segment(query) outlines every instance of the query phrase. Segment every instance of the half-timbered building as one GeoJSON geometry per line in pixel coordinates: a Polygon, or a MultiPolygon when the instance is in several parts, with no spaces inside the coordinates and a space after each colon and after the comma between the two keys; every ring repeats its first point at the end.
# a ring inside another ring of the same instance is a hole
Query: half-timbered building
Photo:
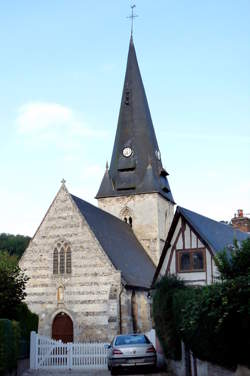
{"type": "Polygon", "coordinates": [[[247,238],[249,235],[233,228],[232,226],[216,221],[204,216],[178,206],[176,210],[172,224],[170,228],[162,254],[153,279],[153,284],[163,276],[167,274],[172,274],[177,275],[184,280],[187,284],[198,285],[210,284],[217,280],[218,272],[214,259],[215,254],[224,249],[229,251],[233,249],[234,240],[241,241],[247,238]]]}

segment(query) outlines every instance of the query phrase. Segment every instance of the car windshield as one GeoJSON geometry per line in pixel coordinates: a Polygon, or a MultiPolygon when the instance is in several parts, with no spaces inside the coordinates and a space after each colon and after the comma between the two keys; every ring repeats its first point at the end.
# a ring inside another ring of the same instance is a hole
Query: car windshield
{"type": "Polygon", "coordinates": [[[116,346],[125,345],[129,345],[144,344],[148,344],[150,343],[148,339],[145,335],[128,335],[124,336],[118,336],[116,339],[115,344],[116,346]]]}

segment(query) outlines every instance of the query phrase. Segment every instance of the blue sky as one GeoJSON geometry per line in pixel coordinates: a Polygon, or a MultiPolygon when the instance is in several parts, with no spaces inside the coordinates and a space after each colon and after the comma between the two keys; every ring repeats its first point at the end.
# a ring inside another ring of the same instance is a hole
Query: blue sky
{"type": "MultiPolygon", "coordinates": [[[[1,0],[0,5],[0,33],[1,47],[0,70],[0,159],[1,163],[0,198],[0,232],[18,233],[33,235],[60,186],[61,179],[65,177],[69,191],[93,203],[105,168],[106,159],[110,160],[117,122],[129,41],[130,26],[128,18],[131,2],[126,0],[72,0],[14,1],[1,0]]],[[[169,180],[175,200],[180,205],[218,220],[230,220],[237,209],[241,208],[250,213],[250,9],[250,0],[159,0],[155,2],[144,0],[137,0],[134,39],[139,63],[165,168],[170,173],[169,180]]]]}

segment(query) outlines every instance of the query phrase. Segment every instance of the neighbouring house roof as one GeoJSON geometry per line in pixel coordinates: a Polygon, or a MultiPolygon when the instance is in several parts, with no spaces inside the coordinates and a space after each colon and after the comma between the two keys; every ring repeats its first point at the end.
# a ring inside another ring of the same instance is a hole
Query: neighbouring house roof
{"type": "Polygon", "coordinates": [[[190,224],[199,234],[202,239],[208,244],[213,252],[216,253],[226,248],[230,249],[235,239],[241,242],[250,236],[248,234],[238,230],[229,225],[219,222],[184,208],[178,206],[177,210],[190,224]]]}
{"type": "Polygon", "coordinates": [[[241,231],[237,230],[231,226],[214,220],[192,211],[179,206],[178,206],[175,213],[159,262],[153,279],[152,286],[155,282],[159,274],[166,255],[168,250],[171,246],[171,243],[174,232],[180,218],[181,216],[185,220],[194,231],[200,239],[211,251],[215,255],[216,253],[225,249],[229,251],[231,250],[235,239],[240,242],[248,238],[250,235],[241,231]]]}
{"type": "Polygon", "coordinates": [[[73,195],[71,195],[72,198],[98,240],[104,251],[107,255],[116,269],[120,270],[126,285],[135,287],[148,289],[150,287],[155,270],[155,266],[146,252],[135,236],[130,226],[116,217],[73,195]]]}
{"type": "Polygon", "coordinates": [[[159,193],[168,200],[174,203],[174,201],[167,178],[168,174],[162,166],[161,158],[152,120],[143,83],[138,64],[133,39],[131,36],[129,48],[126,71],[116,134],[111,161],[110,168],[106,170],[98,192],[96,198],[119,196],[155,192],[159,193]],[[130,148],[133,152],[127,157],[123,155],[124,148],[130,148]]]}

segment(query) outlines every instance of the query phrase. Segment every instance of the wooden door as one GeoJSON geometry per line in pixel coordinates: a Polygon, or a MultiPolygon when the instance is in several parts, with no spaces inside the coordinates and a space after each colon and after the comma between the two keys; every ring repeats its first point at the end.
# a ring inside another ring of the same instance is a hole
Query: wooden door
{"type": "Polygon", "coordinates": [[[52,338],[56,340],[60,340],[65,343],[72,342],[73,342],[73,323],[71,319],[68,315],[63,312],[60,312],[54,319],[52,326],[52,338]]]}

